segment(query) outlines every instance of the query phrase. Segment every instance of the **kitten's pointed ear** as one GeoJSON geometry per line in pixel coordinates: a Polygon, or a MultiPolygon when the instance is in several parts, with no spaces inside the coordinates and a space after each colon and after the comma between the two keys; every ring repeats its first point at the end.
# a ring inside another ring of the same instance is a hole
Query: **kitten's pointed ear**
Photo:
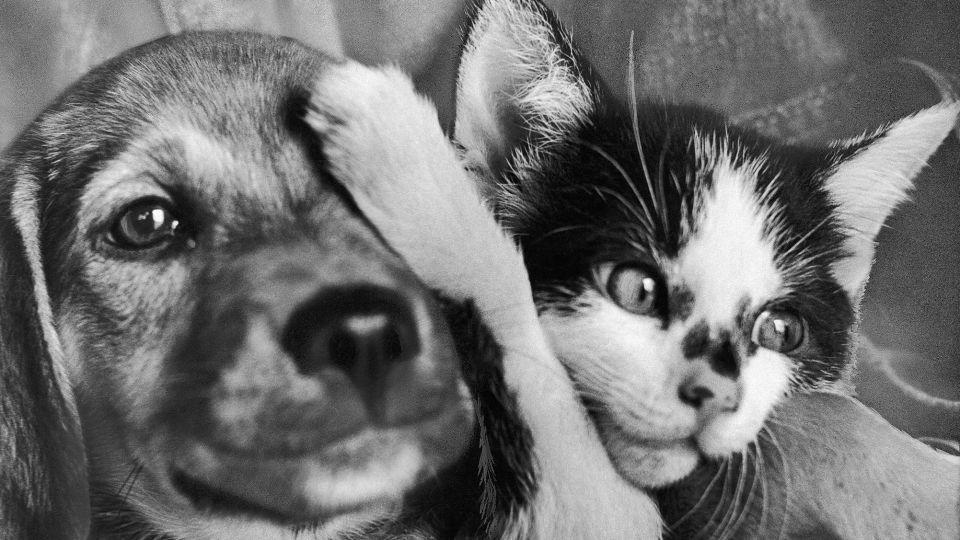
{"type": "Polygon", "coordinates": [[[868,277],[873,260],[875,239],[886,219],[898,205],[906,200],[914,179],[956,124],[960,107],[960,102],[947,101],[907,117],[868,137],[838,145],[839,157],[838,163],[826,180],[825,186],[834,203],[848,234],[845,245],[848,256],[839,260],[833,267],[834,276],[855,302],[859,300],[868,277]]]}
{"type": "Polygon", "coordinates": [[[87,538],[90,514],[84,449],[77,409],[54,324],[41,261],[39,212],[37,175],[31,174],[20,158],[11,158],[0,172],[0,536],[14,538],[87,538]]]}
{"type": "Polygon", "coordinates": [[[487,0],[476,6],[468,28],[458,70],[455,137],[465,149],[467,163],[489,181],[506,167],[517,166],[512,161],[517,150],[529,153],[523,158],[534,161],[546,154],[587,118],[596,105],[595,84],[569,37],[550,10],[537,0],[487,0]]]}

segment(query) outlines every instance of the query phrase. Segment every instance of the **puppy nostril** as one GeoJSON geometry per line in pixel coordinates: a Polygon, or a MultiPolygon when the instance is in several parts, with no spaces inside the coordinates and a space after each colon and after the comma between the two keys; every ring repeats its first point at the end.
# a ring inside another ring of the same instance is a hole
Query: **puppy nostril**
{"type": "Polygon", "coordinates": [[[332,367],[346,373],[361,392],[379,391],[393,364],[413,359],[421,351],[416,318],[407,297],[392,289],[370,285],[326,288],[291,314],[282,342],[302,374],[314,374],[326,367],[332,367]]]}
{"type": "Polygon", "coordinates": [[[328,354],[331,361],[340,367],[351,366],[356,362],[358,353],[358,347],[354,337],[347,332],[342,330],[337,330],[332,333],[328,342],[328,354]]]}
{"type": "Polygon", "coordinates": [[[394,326],[390,326],[384,334],[384,346],[385,358],[389,361],[399,361],[404,359],[404,348],[402,339],[399,330],[394,326]]]}
{"type": "Polygon", "coordinates": [[[388,364],[408,359],[408,353],[415,352],[412,344],[404,344],[405,338],[402,334],[412,334],[412,329],[401,329],[402,323],[386,313],[348,316],[337,322],[326,340],[326,351],[319,351],[317,360],[322,364],[326,359],[347,373],[353,373],[359,369],[366,371],[381,365],[386,369],[388,364]]]}
{"type": "Polygon", "coordinates": [[[705,386],[697,385],[683,385],[679,390],[679,398],[682,402],[695,408],[701,408],[706,401],[715,397],[714,392],[705,386]]]}

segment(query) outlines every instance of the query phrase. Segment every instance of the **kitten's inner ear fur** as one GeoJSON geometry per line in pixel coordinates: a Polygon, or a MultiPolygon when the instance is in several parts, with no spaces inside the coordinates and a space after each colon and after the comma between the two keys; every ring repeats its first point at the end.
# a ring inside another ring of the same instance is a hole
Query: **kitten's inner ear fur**
{"type": "Polygon", "coordinates": [[[458,72],[455,137],[464,148],[467,165],[479,171],[484,180],[483,194],[489,197],[495,190],[495,179],[504,168],[515,167],[517,159],[538,161],[586,118],[596,105],[596,99],[590,83],[584,75],[569,38],[550,13],[524,0],[487,0],[477,11],[467,34],[458,72]]]}
{"type": "Polygon", "coordinates": [[[960,102],[946,101],[903,119],[882,130],[878,136],[868,137],[865,141],[839,144],[844,151],[853,151],[851,156],[840,162],[826,179],[825,187],[836,205],[841,220],[849,232],[844,247],[849,255],[835,263],[832,269],[834,276],[855,304],[859,301],[868,277],[874,254],[876,237],[886,219],[898,205],[907,199],[909,190],[913,187],[913,180],[955,125],[960,107],[960,102]]]}

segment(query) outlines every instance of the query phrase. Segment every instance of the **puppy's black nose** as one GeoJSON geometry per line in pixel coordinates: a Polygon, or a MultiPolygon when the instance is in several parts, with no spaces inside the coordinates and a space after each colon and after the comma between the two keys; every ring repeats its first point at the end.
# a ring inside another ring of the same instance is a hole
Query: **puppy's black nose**
{"type": "Polygon", "coordinates": [[[371,285],[355,285],[325,289],[293,313],[284,334],[283,344],[293,357],[302,374],[315,374],[326,368],[337,369],[345,373],[355,387],[375,423],[389,423],[386,394],[393,381],[395,369],[415,357],[421,351],[414,314],[407,300],[395,290],[371,285]]]}

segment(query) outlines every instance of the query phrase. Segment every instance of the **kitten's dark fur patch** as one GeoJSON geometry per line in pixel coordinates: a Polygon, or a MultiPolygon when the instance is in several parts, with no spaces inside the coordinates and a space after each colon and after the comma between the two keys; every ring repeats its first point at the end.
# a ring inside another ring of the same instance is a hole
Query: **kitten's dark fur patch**
{"type": "Polygon", "coordinates": [[[956,122],[957,104],[940,104],[860,139],[822,147],[782,143],[731,122],[720,113],[698,106],[613,97],[549,10],[536,0],[487,0],[477,12],[486,24],[470,27],[459,70],[456,137],[499,218],[522,247],[542,322],[580,390],[620,471],[640,485],[657,486],[677,479],[695,465],[696,453],[719,458],[741,450],[754,439],[773,407],[789,392],[843,388],[849,374],[857,308],[873,257],[873,240],[886,217],[905,199],[913,178],[956,122]],[[621,268],[639,269],[620,282],[621,268]]]}

